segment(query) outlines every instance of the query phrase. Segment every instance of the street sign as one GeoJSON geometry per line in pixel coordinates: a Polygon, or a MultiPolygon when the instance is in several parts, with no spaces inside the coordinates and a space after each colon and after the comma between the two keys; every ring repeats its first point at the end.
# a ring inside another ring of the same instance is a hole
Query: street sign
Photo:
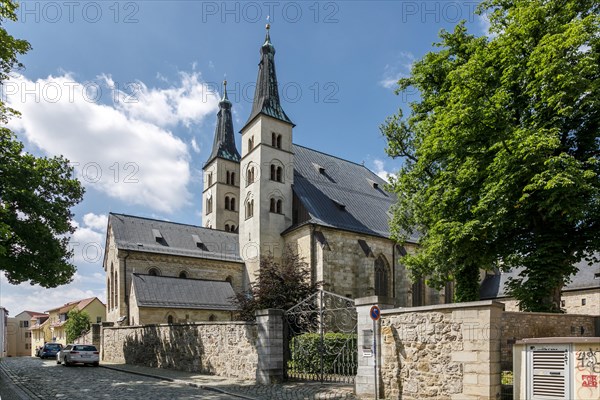
{"type": "Polygon", "coordinates": [[[377,305],[373,305],[370,310],[370,316],[373,321],[375,321],[379,320],[381,315],[381,311],[379,307],[377,305]]]}

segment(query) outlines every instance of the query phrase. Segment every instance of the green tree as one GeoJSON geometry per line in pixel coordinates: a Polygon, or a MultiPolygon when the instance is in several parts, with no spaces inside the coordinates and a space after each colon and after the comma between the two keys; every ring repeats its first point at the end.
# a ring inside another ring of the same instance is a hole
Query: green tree
{"type": "MultiPolygon", "coordinates": [[[[69,234],[74,232],[70,208],[81,201],[84,191],[79,181],[73,178],[73,169],[64,157],[36,157],[23,151],[23,146],[6,126],[10,117],[19,116],[17,112],[0,101],[0,270],[4,271],[10,283],[16,284],[27,281],[47,287],[53,287],[70,282],[75,269],[70,260],[72,253],[68,248],[69,234]]],[[[6,20],[16,20],[16,4],[9,0],[0,0],[0,85],[7,79],[10,71],[24,67],[16,58],[25,53],[30,49],[29,42],[11,37],[1,25],[6,20]]]]}
{"type": "Polygon", "coordinates": [[[242,320],[251,321],[255,319],[255,311],[268,308],[286,310],[315,293],[320,286],[320,282],[311,283],[311,273],[308,264],[301,259],[298,254],[293,251],[288,247],[280,263],[277,263],[271,255],[262,257],[260,263],[260,269],[250,290],[236,295],[234,302],[239,308],[238,318],[242,320]]]}
{"type": "Polygon", "coordinates": [[[89,314],[87,312],[76,309],[72,309],[67,314],[68,318],[65,324],[65,330],[67,339],[67,343],[74,343],[76,339],[89,330],[91,325],[89,314]]]}
{"type": "Polygon", "coordinates": [[[456,280],[457,301],[478,299],[478,268],[521,268],[520,275],[509,283],[509,290],[523,310],[560,312],[560,291],[576,270],[575,264],[581,260],[598,261],[597,252],[600,248],[600,125],[600,3],[592,0],[489,0],[480,5],[479,12],[490,13],[491,38],[470,36],[462,22],[451,32],[442,31],[438,51],[429,53],[413,65],[410,77],[399,81],[398,94],[412,86],[420,91],[420,100],[411,104],[408,119],[400,113],[388,118],[381,128],[388,141],[387,154],[404,159],[404,165],[390,183],[398,197],[391,226],[393,235],[401,241],[409,232],[421,232],[421,251],[405,259],[414,276],[427,276],[429,284],[439,287],[449,280],[456,280]]]}

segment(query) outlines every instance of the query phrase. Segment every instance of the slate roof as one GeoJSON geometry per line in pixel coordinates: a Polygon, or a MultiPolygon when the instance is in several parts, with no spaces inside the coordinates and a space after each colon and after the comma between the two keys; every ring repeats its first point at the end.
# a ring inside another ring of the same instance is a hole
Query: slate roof
{"type": "Polygon", "coordinates": [[[121,214],[109,213],[109,225],[113,229],[116,245],[118,249],[184,256],[207,259],[229,261],[243,263],[239,255],[238,234],[205,228],[199,226],[189,225],[121,214]],[[158,241],[155,235],[155,230],[161,234],[162,240],[158,241]]]}
{"type": "Polygon", "coordinates": [[[225,81],[223,97],[219,104],[219,111],[217,115],[217,121],[212,151],[206,163],[206,167],[211,161],[218,157],[235,162],[240,162],[241,157],[236,147],[233,126],[233,121],[231,111],[232,103],[228,100],[225,81]]]}
{"type": "MultiPolygon", "coordinates": [[[[293,190],[308,212],[310,219],[288,229],[288,231],[307,223],[313,223],[324,226],[361,233],[389,238],[390,234],[388,222],[391,217],[389,210],[396,200],[395,195],[384,190],[384,186],[387,182],[364,166],[298,145],[293,145],[294,159],[294,181],[293,190]]],[[[416,241],[417,237],[412,237],[409,241],[416,241]]]]}
{"type": "Polygon", "coordinates": [[[278,91],[278,84],[275,69],[274,57],[275,55],[275,49],[270,40],[269,30],[267,30],[265,41],[260,50],[261,58],[259,65],[258,76],[256,82],[256,86],[252,110],[246,125],[252,121],[258,114],[264,114],[290,124],[294,125],[281,106],[278,91]]]}
{"type": "Polygon", "coordinates": [[[235,294],[230,283],[223,281],[213,281],[183,278],[145,275],[134,273],[132,281],[138,307],[184,308],[189,309],[202,309],[232,311],[237,310],[230,300],[235,294]]]}
{"type": "MultiPolygon", "coordinates": [[[[576,265],[579,269],[577,273],[571,277],[571,282],[564,286],[563,291],[569,291],[591,289],[600,289],[600,278],[595,277],[600,275],[600,263],[596,263],[591,266],[585,261],[581,261],[576,265]]],[[[516,278],[521,270],[517,269],[508,272],[503,272],[499,274],[489,275],[485,277],[480,287],[480,299],[490,299],[508,297],[506,285],[510,277],[516,278]]]]}

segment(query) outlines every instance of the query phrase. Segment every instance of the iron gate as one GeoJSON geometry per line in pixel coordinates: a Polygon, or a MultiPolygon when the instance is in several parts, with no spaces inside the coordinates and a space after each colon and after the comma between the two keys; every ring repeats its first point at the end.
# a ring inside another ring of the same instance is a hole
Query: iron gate
{"type": "Polygon", "coordinates": [[[320,290],[285,312],[287,346],[286,359],[286,378],[290,379],[354,383],[357,367],[357,313],[353,300],[324,290],[320,290]]]}

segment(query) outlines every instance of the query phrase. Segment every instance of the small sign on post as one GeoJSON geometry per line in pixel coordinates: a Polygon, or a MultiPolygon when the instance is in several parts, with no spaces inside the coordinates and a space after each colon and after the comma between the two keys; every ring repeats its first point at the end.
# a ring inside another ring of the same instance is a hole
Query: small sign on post
{"type": "Polygon", "coordinates": [[[381,316],[381,310],[377,305],[373,305],[371,308],[369,313],[371,318],[373,321],[373,354],[375,355],[374,360],[374,378],[375,396],[375,400],[379,399],[378,392],[378,375],[377,370],[378,366],[377,343],[377,322],[381,316]]]}
{"type": "Polygon", "coordinates": [[[370,315],[372,320],[375,321],[379,320],[381,315],[381,311],[379,307],[377,305],[373,305],[370,310],[370,315]]]}

